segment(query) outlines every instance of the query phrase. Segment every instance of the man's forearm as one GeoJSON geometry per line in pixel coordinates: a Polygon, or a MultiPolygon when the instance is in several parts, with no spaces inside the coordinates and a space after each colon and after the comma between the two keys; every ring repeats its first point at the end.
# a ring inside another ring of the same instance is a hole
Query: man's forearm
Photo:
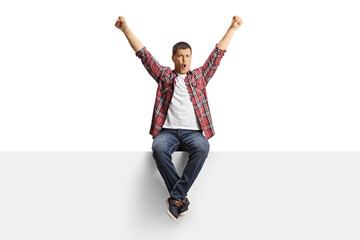
{"type": "Polygon", "coordinates": [[[221,40],[218,45],[219,49],[224,50],[226,50],[236,30],[235,28],[230,27],[227,31],[226,33],[221,40]]]}
{"type": "Polygon", "coordinates": [[[242,20],[240,17],[236,16],[234,16],[232,20],[231,26],[229,28],[224,36],[221,40],[218,45],[219,49],[224,50],[227,48],[233,36],[233,35],[238,28],[242,25],[242,20]]]}
{"type": "Polygon", "coordinates": [[[123,16],[119,16],[116,22],[115,21],[115,26],[122,31],[125,35],[134,51],[137,52],[143,48],[143,46],[139,40],[137,38],[132,32],[128,26],[123,16]]]}
{"type": "Polygon", "coordinates": [[[123,32],[125,35],[131,46],[135,52],[137,52],[143,48],[143,46],[141,42],[138,39],[132,32],[129,27],[126,27],[123,31],[123,32]]]}

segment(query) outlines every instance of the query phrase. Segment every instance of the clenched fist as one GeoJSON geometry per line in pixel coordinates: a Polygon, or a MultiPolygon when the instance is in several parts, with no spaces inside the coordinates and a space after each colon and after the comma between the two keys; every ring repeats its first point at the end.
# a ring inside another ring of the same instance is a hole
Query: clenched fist
{"type": "Polygon", "coordinates": [[[232,22],[230,28],[238,29],[242,24],[242,19],[240,17],[236,16],[234,16],[232,20],[232,22]]]}
{"type": "Polygon", "coordinates": [[[125,19],[123,16],[119,16],[115,24],[116,27],[121,30],[124,31],[127,26],[125,19]]]}

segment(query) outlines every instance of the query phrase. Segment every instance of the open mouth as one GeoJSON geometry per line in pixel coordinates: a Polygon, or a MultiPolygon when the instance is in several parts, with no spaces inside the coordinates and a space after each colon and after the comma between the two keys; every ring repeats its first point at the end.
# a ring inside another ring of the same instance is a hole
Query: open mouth
{"type": "Polygon", "coordinates": [[[183,64],[182,67],[184,69],[186,69],[186,64],[183,64]]]}

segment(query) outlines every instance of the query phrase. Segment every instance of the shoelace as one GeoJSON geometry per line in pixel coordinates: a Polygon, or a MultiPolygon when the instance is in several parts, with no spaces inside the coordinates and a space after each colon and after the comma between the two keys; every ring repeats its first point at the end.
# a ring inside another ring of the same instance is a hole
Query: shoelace
{"type": "Polygon", "coordinates": [[[183,206],[182,205],[182,202],[180,202],[175,200],[174,199],[173,204],[179,207],[183,206]]]}

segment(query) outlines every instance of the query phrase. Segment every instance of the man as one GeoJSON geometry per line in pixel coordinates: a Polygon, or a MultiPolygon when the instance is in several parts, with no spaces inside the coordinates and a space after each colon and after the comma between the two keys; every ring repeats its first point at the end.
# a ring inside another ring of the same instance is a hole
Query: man
{"type": "Polygon", "coordinates": [[[232,17],[232,23],[224,36],[211,53],[204,65],[191,71],[190,69],[192,53],[190,45],[184,42],[180,42],[174,45],[173,50],[172,57],[175,67],[173,70],[168,67],[160,65],[156,60],[134,35],[126,23],[124,17],[120,16],[114,25],[123,32],[136,54],[141,60],[144,66],[151,76],[154,78],[158,85],[150,132],[153,137],[152,151],[158,169],[162,177],[169,192],[170,196],[166,201],[167,213],[174,221],[188,212],[190,203],[187,197],[187,193],[198,175],[208,155],[209,149],[208,139],[212,137],[215,133],[213,128],[211,116],[206,93],[206,86],[216,71],[219,64],[230,42],[235,31],[242,25],[242,21],[240,17],[236,16],[232,17]],[[180,178],[173,164],[171,154],[177,150],[184,150],[189,152],[189,159],[180,178]]]}

